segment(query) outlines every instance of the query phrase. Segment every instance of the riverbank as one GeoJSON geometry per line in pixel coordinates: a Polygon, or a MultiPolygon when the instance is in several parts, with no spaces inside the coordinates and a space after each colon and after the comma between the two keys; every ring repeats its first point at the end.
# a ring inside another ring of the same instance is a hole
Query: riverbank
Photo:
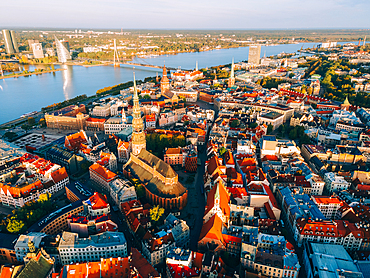
{"type": "Polygon", "coordinates": [[[0,76],[0,79],[15,78],[21,77],[24,76],[36,75],[40,75],[46,73],[50,73],[64,70],[66,69],[55,69],[53,70],[48,70],[36,72],[32,72],[19,74],[11,75],[0,76]]]}
{"type": "MultiPolygon", "coordinates": [[[[90,67],[62,65],[54,64],[55,68],[60,68],[67,69],[60,74],[50,74],[35,76],[31,78],[26,78],[8,79],[0,80],[0,92],[2,104],[2,109],[0,109],[0,124],[11,121],[23,114],[33,111],[40,111],[40,109],[54,103],[58,103],[75,97],[79,95],[86,94],[88,97],[96,94],[97,90],[107,87],[111,87],[132,80],[134,68],[130,66],[112,67],[114,66],[96,66],[90,67]]],[[[197,62],[199,68],[208,68],[221,65],[230,64],[233,57],[235,62],[248,60],[248,47],[240,47],[242,48],[218,49],[220,50],[191,53],[181,53],[176,55],[160,56],[143,59],[134,59],[134,63],[141,63],[159,66],[163,66],[164,61],[167,67],[186,69],[194,68],[197,62]]],[[[303,47],[302,44],[289,44],[291,45],[263,46],[261,50],[261,56],[266,55],[266,57],[276,55],[283,52],[288,53],[292,53],[303,47]]],[[[135,67],[135,74],[137,79],[144,80],[148,77],[156,76],[157,72],[161,75],[161,70],[153,68],[135,67]]],[[[39,65],[30,65],[26,69],[30,71],[41,68],[50,67],[50,64],[41,64],[39,65]]],[[[314,47],[314,44],[304,44],[303,48],[314,47]]]]}

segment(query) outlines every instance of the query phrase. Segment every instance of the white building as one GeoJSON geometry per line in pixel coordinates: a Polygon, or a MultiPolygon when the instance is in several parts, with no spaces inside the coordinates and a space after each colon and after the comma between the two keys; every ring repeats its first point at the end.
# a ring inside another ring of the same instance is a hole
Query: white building
{"type": "Polygon", "coordinates": [[[237,154],[255,154],[256,148],[256,146],[254,145],[252,140],[248,140],[240,139],[237,142],[237,154]]]}
{"type": "Polygon", "coordinates": [[[130,144],[131,143],[120,140],[119,140],[117,149],[118,153],[118,161],[122,163],[126,163],[129,159],[130,153],[130,144]]]}
{"type": "Polygon", "coordinates": [[[104,124],[104,128],[105,134],[114,134],[118,133],[123,130],[129,126],[121,117],[110,117],[104,124]]]}
{"type": "Polygon", "coordinates": [[[101,117],[106,117],[110,116],[111,111],[110,109],[110,105],[106,105],[108,104],[104,105],[98,105],[94,107],[91,113],[91,115],[101,117]]]}
{"type": "Polygon", "coordinates": [[[34,43],[31,45],[34,57],[34,58],[39,59],[45,58],[44,57],[44,55],[42,45],[41,43],[37,42],[38,43],[34,43]]]}
{"type": "Polygon", "coordinates": [[[171,232],[169,233],[164,232],[160,232],[160,234],[148,240],[143,241],[142,244],[142,253],[153,266],[157,265],[164,262],[166,257],[167,252],[174,247],[175,247],[175,241],[171,232]]]}
{"type": "MultiPolygon", "coordinates": [[[[123,102],[121,101],[114,101],[114,102],[110,107],[110,114],[111,116],[115,116],[120,114],[120,112],[119,108],[123,106],[123,102]]],[[[121,112],[125,113],[124,111],[121,112]]]]}
{"type": "Polygon", "coordinates": [[[17,260],[22,263],[23,263],[23,259],[27,254],[29,252],[29,248],[28,244],[30,241],[34,243],[35,248],[39,248],[43,237],[48,236],[44,233],[32,232],[26,235],[20,235],[17,241],[14,246],[15,251],[17,260]]]}
{"type": "Polygon", "coordinates": [[[346,190],[349,188],[350,184],[341,176],[339,176],[332,172],[330,172],[325,174],[324,179],[328,192],[331,194],[334,192],[345,190],[346,190]]]}
{"type": "Polygon", "coordinates": [[[242,243],[241,256],[241,264],[246,268],[255,271],[255,272],[267,277],[290,277],[297,278],[299,273],[300,267],[298,256],[286,248],[286,242],[284,237],[282,236],[271,235],[259,233],[257,241],[254,238],[254,244],[242,243]]]}
{"type": "Polygon", "coordinates": [[[173,93],[177,96],[181,98],[181,97],[186,99],[186,102],[196,102],[198,97],[198,92],[194,90],[190,89],[191,90],[172,90],[172,94],[173,93]]]}
{"type": "Polygon", "coordinates": [[[124,180],[118,178],[109,183],[109,192],[111,197],[117,206],[120,206],[120,204],[126,202],[137,199],[135,188],[128,180],[124,180]]]}
{"type": "Polygon", "coordinates": [[[63,265],[81,262],[86,262],[99,261],[103,258],[120,257],[127,257],[127,242],[122,232],[105,232],[95,235],[93,235],[88,238],[79,238],[77,233],[64,232],[60,240],[59,249],[60,258],[63,265]]]}
{"type": "Polygon", "coordinates": [[[148,128],[156,128],[156,115],[154,114],[149,114],[151,115],[146,115],[145,118],[145,127],[148,128]]]}
{"type": "Polygon", "coordinates": [[[319,176],[314,174],[310,174],[312,175],[307,176],[307,181],[309,181],[311,185],[311,195],[322,195],[325,185],[325,183],[323,179],[319,176]]]}
{"type": "MultiPolygon", "coordinates": [[[[48,193],[52,195],[64,189],[67,184],[69,184],[69,178],[65,168],[60,168],[60,166],[46,161],[54,166],[52,168],[54,171],[50,173],[49,170],[45,172],[41,171],[34,165],[31,166],[26,163],[21,164],[27,168],[27,177],[26,176],[26,172],[19,173],[19,177],[14,185],[8,185],[0,182],[0,202],[5,206],[11,206],[17,208],[23,207],[28,202],[39,200],[40,195],[48,193]],[[34,178],[28,178],[33,174],[34,178]],[[59,167],[55,171],[55,166],[59,167]]],[[[15,171],[12,171],[7,174],[15,174],[15,171]]],[[[37,164],[38,158],[32,164],[37,164]]],[[[0,181],[6,174],[0,177],[0,181]]]]}
{"type": "Polygon", "coordinates": [[[171,213],[170,213],[165,220],[165,225],[168,225],[171,229],[173,237],[176,243],[176,246],[179,247],[187,248],[189,247],[190,237],[190,231],[189,227],[185,221],[177,218],[171,213]]]}
{"type": "Polygon", "coordinates": [[[108,215],[110,212],[110,206],[108,202],[107,203],[107,198],[103,195],[101,193],[95,192],[93,196],[92,196],[88,199],[82,202],[86,211],[87,209],[88,214],[91,216],[97,216],[108,215]]]}
{"type": "Polygon", "coordinates": [[[331,219],[333,220],[337,218],[337,214],[339,209],[344,205],[344,202],[339,199],[338,197],[330,196],[331,197],[325,196],[312,196],[311,198],[318,207],[322,213],[327,219],[331,219]]]}

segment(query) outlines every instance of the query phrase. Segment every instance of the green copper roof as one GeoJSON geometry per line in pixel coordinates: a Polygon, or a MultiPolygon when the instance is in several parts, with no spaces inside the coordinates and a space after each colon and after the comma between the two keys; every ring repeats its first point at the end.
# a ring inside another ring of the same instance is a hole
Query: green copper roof
{"type": "Polygon", "coordinates": [[[48,277],[48,276],[52,269],[54,264],[51,261],[44,257],[44,255],[39,253],[37,257],[38,258],[33,258],[28,262],[19,275],[18,278],[22,278],[37,277],[39,278],[48,277]]]}

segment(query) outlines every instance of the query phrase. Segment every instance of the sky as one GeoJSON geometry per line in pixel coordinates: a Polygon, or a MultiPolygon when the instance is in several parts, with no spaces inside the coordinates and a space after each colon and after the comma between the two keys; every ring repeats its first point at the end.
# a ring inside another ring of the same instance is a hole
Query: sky
{"type": "Polygon", "coordinates": [[[36,28],[40,27],[61,28],[144,29],[284,29],[345,28],[370,28],[370,21],[368,15],[370,11],[370,0],[221,0],[189,0],[185,1],[173,0],[57,0],[2,0],[0,6],[0,27],[21,27],[36,28]]]}

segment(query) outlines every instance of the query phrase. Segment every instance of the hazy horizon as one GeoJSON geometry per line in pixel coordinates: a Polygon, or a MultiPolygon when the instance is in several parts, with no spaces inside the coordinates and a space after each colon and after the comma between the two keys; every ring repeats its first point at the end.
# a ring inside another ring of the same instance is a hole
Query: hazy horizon
{"type": "Polygon", "coordinates": [[[190,0],[185,3],[166,0],[143,0],[138,3],[125,0],[108,0],[103,3],[96,0],[88,1],[84,0],[76,1],[67,0],[50,2],[45,0],[36,1],[15,0],[4,3],[0,13],[0,27],[5,28],[30,28],[103,29],[172,30],[253,30],[336,29],[366,29],[370,27],[368,16],[370,9],[370,1],[362,0],[328,0],[324,1],[314,0],[309,1],[297,0],[262,0],[208,1],[201,1],[190,0]]]}

